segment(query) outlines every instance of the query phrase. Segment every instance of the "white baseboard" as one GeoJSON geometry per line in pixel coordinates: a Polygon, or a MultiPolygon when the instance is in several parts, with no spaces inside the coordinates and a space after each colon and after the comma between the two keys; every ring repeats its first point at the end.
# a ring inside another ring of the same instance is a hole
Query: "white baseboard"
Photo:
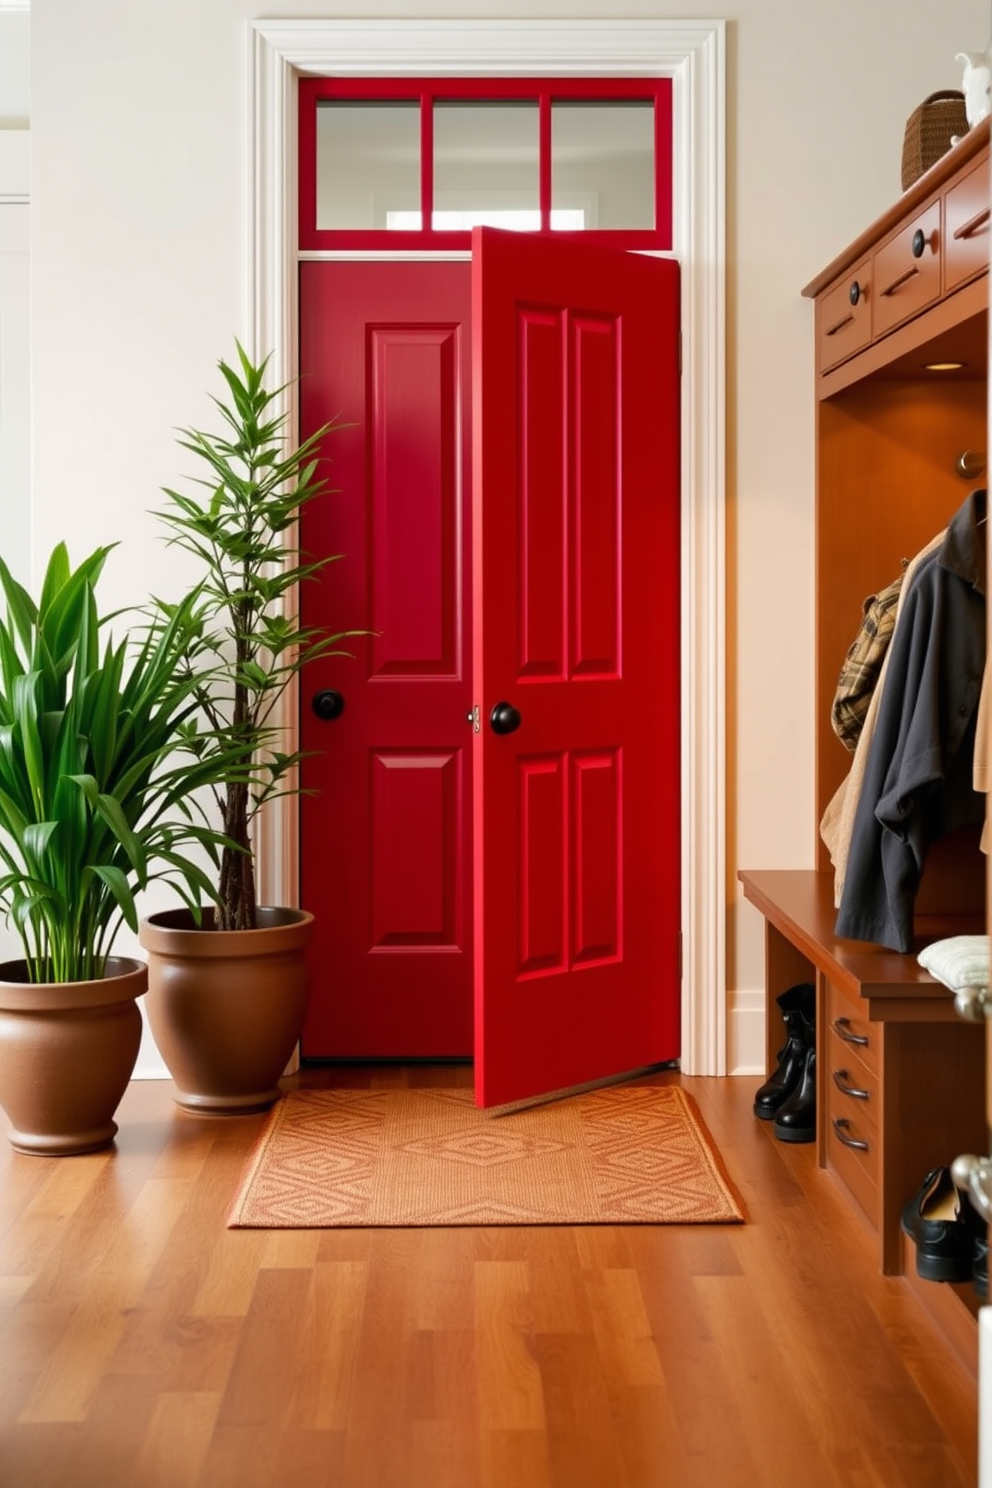
{"type": "Polygon", "coordinates": [[[727,1057],[728,1073],[735,1075],[755,1075],[763,1078],[765,1071],[765,997],[762,989],[731,991],[728,1000],[727,1035],[728,1042],[727,1057]]]}

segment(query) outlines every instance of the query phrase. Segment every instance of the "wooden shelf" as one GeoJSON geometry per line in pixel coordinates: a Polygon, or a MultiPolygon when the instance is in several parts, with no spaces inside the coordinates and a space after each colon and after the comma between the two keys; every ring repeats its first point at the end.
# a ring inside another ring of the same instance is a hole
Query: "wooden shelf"
{"type": "Polygon", "coordinates": [[[771,1071],[785,1031],[774,999],[797,981],[813,982],[817,993],[817,1157],[820,1167],[832,1169],[877,1232],[880,1270],[897,1275],[905,1268],[900,1223],[903,1208],[933,1167],[947,1165],[961,1152],[985,1149],[985,1030],[956,1018],[951,992],[919,966],[915,953],[928,940],[976,930],[974,917],[934,916],[920,931],[917,948],[906,955],[835,935],[832,874],[807,870],[740,871],[745,897],[765,919],[767,1034],[766,1068],[771,1071]],[[842,1147],[833,1124],[839,1114],[848,1114],[869,1146],[867,1153],[842,1147]],[[844,1048],[834,1031],[839,1017],[847,1017],[849,1027],[864,1030],[870,1042],[865,1048],[844,1048]],[[846,1102],[833,1076],[842,1057],[847,1082],[870,1090],[870,1100],[846,1102]]]}

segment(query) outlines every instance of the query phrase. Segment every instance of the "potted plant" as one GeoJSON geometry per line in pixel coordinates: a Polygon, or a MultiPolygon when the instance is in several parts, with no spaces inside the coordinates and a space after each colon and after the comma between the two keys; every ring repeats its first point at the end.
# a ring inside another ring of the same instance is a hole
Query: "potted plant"
{"type": "Polygon", "coordinates": [[[7,610],[0,624],[0,906],[21,940],[23,959],[0,964],[0,1100],[11,1122],[10,1142],[21,1151],[62,1156],[105,1147],[117,1132],[114,1114],[132,1073],[142,1033],[136,1000],[147,988],[145,963],[111,954],[121,924],[139,928],[134,895],[155,879],[168,879],[191,905],[210,889],[199,848],[216,860],[219,835],[197,808],[195,792],[216,770],[230,767],[219,739],[206,751],[195,721],[198,705],[193,684],[179,664],[200,624],[195,593],[175,607],[167,620],[118,641],[100,632],[112,616],[99,617],[94,590],[111,548],[99,547],[73,571],[64,543],[51,552],[37,605],[0,559],[0,579],[7,610]]]}
{"type": "MultiPolygon", "coordinates": [[[[218,363],[229,396],[213,400],[225,426],[219,434],[184,428],[178,442],[202,462],[195,495],[164,489],[169,505],[156,514],[169,530],[169,541],[191,553],[200,567],[205,626],[190,642],[185,664],[209,729],[208,753],[221,740],[234,766],[214,787],[216,808],[227,845],[222,850],[215,906],[198,917],[187,908],[153,914],[142,921],[140,936],[149,958],[148,1013],[157,1044],[177,1086],[176,1101],[184,1108],[225,1114],[263,1109],[279,1097],[279,1081],[301,1033],[308,991],[306,952],[314,917],[293,907],[261,907],[257,904],[253,831],[259,812],[278,795],[295,792],[299,753],[284,751],[274,717],[278,702],[306,662],[334,652],[343,637],[301,626],[293,608],[297,585],[319,573],[331,559],[305,560],[295,543],[296,522],[303,506],[328,489],[318,470],[318,446],[335,424],[326,425],[297,447],[290,447],[281,403],[286,388],[265,388],[266,359],[256,365],[237,342],[237,364],[218,363]]],[[[158,602],[164,626],[173,618],[172,606],[158,602]]]]}

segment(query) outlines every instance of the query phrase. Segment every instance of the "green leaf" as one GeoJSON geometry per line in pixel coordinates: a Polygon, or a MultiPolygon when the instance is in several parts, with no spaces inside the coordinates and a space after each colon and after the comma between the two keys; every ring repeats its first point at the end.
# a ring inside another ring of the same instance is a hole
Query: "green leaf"
{"type": "MultiPolygon", "coordinates": [[[[5,562],[0,557],[0,583],[3,589],[10,623],[26,653],[30,654],[37,613],[37,608],[27,592],[13,577],[5,562]]],[[[13,634],[9,627],[7,631],[9,644],[16,650],[13,634]]]]}
{"type": "Polygon", "coordinates": [[[23,828],[23,838],[26,851],[34,859],[42,858],[48,849],[49,844],[59,825],[57,821],[45,821],[47,822],[29,823],[23,828]]]}
{"type": "Polygon", "coordinates": [[[111,865],[94,865],[92,872],[109,890],[128,926],[135,933],[138,929],[138,917],[135,902],[126,876],[118,867],[111,865]]]}

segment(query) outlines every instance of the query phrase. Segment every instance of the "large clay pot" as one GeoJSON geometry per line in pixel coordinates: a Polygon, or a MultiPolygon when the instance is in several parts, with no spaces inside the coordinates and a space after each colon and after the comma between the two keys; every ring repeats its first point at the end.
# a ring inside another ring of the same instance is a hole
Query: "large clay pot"
{"type": "Polygon", "coordinates": [[[155,1041],[176,1085],[176,1101],[181,1107],[201,1113],[240,1114],[266,1109],[280,1097],[279,1082],[302,1031],[309,987],[306,948],[312,933],[313,915],[301,910],[264,908],[257,910],[258,929],[245,931],[213,930],[213,911],[203,910],[203,928],[196,926],[188,909],[156,913],[141,922],[140,940],[148,955],[149,992],[146,1007],[155,1041]]]}
{"type": "Polygon", "coordinates": [[[98,1150],[111,1144],[119,1128],[113,1117],[131,1077],[140,1047],[142,1023],[136,1000],[147,988],[147,969],[141,961],[111,957],[105,978],[84,982],[30,983],[24,961],[0,963],[0,1102],[13,1125],[8,1138],[15,1150],[30,1154],[66,1156],[98,1150]]]}

